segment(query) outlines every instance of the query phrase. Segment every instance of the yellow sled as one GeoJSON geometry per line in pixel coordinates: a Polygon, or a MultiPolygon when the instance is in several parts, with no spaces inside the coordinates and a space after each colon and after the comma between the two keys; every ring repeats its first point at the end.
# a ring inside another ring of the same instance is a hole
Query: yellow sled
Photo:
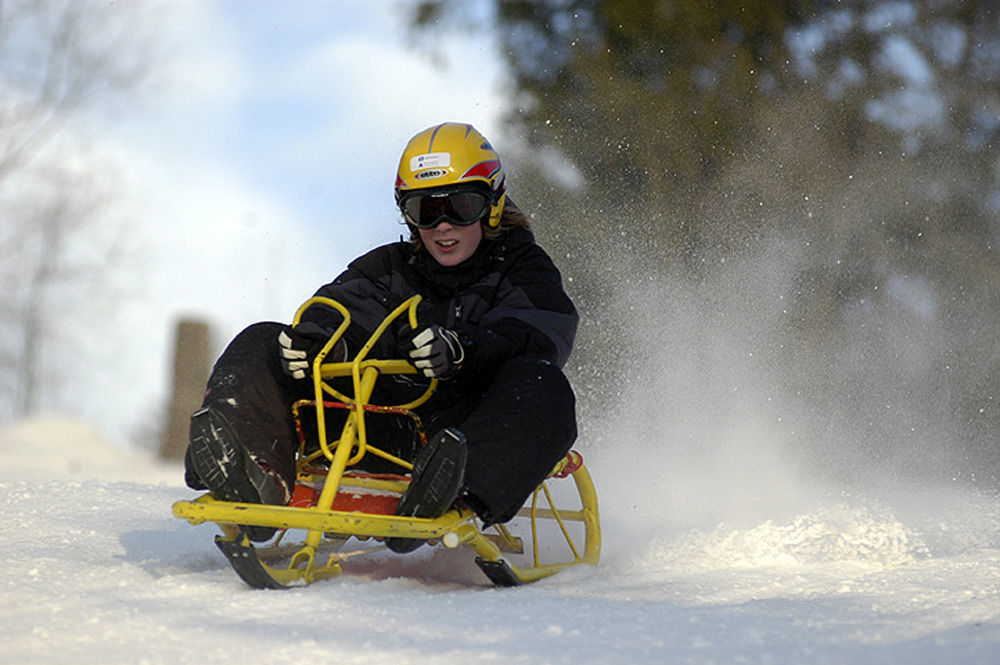
{"type": "Polygon", "coordinates": [[[377,340],[397,317],[407,315],[412,328],[416,328],[416,307],[420,297],[415,296],[390,313],[355,357],[348,362],[326,363],[325,358],[350,324],[350,313],[339,302],[326,298],[312,298],[297,310],[295,324],[307,308],[318,303],[335,308],[343,315],[343,322],[317,356],[313,365],[314,399],[297,402],[292,409],[301,434],[296,486],[290,505],[279,506],[218,501],[208,493],[194,500],[175,502],[173,514],[192,523],[215,522],[223,530],[215,542],[242,580],[253,588],[284,588],[338,576],[350,560],[389,550],[377,544],[388,538],[415,538],[450,548],[467,547],[475,551],[477,565],[496,586],[513,586],[538,580],[579,564],[598,564],[601,539],[596,491],[580,454],[570,450],[511,521],[484,528],[470,509],[460,505],[436,519],[395,516],[392,512],[409,483],[412,464],[382,450],[367,439],[365,420],[383,413],[413,418],[422,439],[426,433],[413,410],[428,400],[438,385],[435,379],[419,398],[404,405],[382,406],[368,403],[379,375],[416,373],[407,361],[366,358],[377,340]],[[319,451],[307,455],[300,411],[314,408],[319,451]],[[366,455],[375,455],[399,466],[399,474],[372,474],[359,471],[366,455]],[[350,411],[338,439],[330,441],[327,434],[326,412],[333,407],[350,411]],[[279,531],[271,542],[255,547],[240,526],[274,527],[279,531]],[[336,391],[328,380],[339,377],[351,377],[354,398],[336,391]],[[344,551],[348,543],[356,541],[360,549],[344,551]]]}

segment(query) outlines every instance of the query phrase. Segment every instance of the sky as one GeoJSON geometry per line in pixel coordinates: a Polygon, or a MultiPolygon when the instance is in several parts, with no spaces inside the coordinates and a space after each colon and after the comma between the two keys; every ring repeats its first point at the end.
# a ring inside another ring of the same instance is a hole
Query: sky
{"type": "Polygon", "coordinates": [[[210,320],[216,352],[243,327],[257,320],[290,320],[297,306],[369,247],[397,240],[404,231],[393,203],[392,185],[398,159],[408,138],[439,121],[468,121],[488,136],[498,136],[505,106],[502,76],[488,35],[453,36],[416,47],[405,31],[400,2],[182,2],[150,3],[149,19],[157,48],[153,75],[131,104],[97,119],[95,141],[120,172],[122,205],[129,217],[131,255],[119,278],[124,298],[119,314],[95,325],[88,347],[97,359],[81,409],[88,418],[99,420],[113,438],[128,439],[151,428],[149,417],[167,398],[174,321],[182,316],[210,320]],[[122,376],[143,378],[122,382],[122,376]]]}

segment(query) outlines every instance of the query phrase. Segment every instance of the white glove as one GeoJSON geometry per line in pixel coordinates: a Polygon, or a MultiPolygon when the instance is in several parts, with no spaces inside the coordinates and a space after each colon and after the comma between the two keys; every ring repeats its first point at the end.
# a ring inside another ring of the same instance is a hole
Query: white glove
{"type": "Polygon", "coordinates": [[[411,364],[426,377],[437,378],[449,378],[459,371],[465,359],[465,350],[457,332],[435,324],[417,331],[410,339],[410,343],[414,348],[409,350],[408,354],[411,364]]]}

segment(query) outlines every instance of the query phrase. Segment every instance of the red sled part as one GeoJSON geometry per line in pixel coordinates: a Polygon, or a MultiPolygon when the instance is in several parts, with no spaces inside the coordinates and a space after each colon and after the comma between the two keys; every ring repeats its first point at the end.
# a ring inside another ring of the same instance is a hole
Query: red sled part
{"type": "MultiPolygon", "coordinates": [[[[358,512],[374,514],[393,515],[401,496],[394,492],[357,486],[341,486],[336,496],[331,509],[335,511],[348,512],[358,512]]],[[[316,506],[322,491],[322,486],[316,487],[309,485],[297,483],[289,506],[299,508],[310,508],[316,506]]],[[[388,474],[366,474],[362,477],[381,479],[402,479],[405,477],[388,474]]]]}

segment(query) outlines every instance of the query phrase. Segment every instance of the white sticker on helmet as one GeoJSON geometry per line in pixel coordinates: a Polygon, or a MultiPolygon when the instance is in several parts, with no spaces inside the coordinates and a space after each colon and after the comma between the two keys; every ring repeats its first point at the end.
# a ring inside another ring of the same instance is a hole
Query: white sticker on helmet
{"type": "Polygon", "coordinates": [[[438,152],[434,153],[428,153],[412,157],[410,161],[410,170],[416,172],[416,171],[431,168],[446,168],[450,166],[451,154],[447,152],[438,152]]]}

